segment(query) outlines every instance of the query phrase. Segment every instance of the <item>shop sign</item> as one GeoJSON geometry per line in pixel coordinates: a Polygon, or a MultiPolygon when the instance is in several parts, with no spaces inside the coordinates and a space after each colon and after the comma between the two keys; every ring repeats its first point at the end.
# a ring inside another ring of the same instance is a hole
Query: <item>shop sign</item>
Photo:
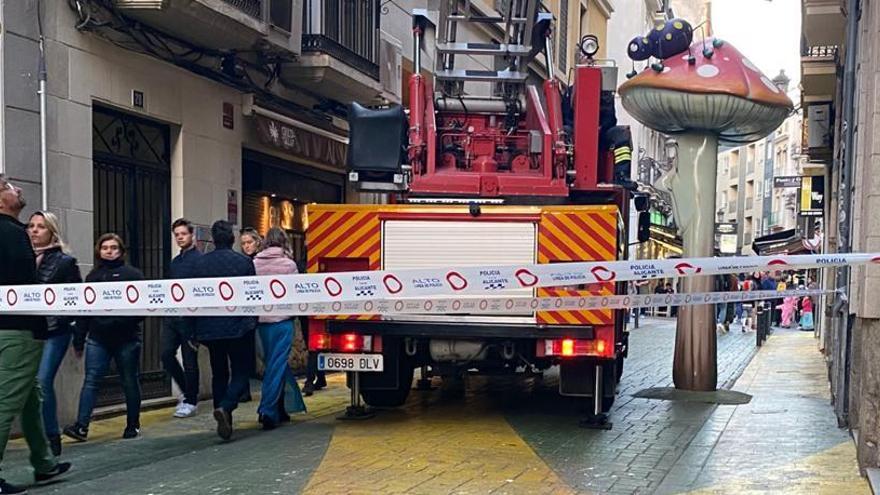
{"type": "Polygon", "coordinates": [[[807,176],[803,177],[800,198],[800,216],[822,216],[824,212],[824,207],[825,185],[824,176],[807,176]]]}
{"type": "Polygon", "coordinates": [[[798,188],[802,186],[802,181],[803,177],[799,176],[779,176],[774,178],[774,188],[798,188]]]}
{"type": "Polygon", "coordinates": [[[261,115],[255,115],[254,118],[257,136],[261,143],[276,149],[304,158],[341,168],[346,167],[346,160],[347,146],[342,143],[261,115]]]}
{"type": "Polygon", "coordinates": [[[715,231],[718,236],[718,246],[720,254],[736,254],[737,248],[737,223],[715,223],[715,231]]]}

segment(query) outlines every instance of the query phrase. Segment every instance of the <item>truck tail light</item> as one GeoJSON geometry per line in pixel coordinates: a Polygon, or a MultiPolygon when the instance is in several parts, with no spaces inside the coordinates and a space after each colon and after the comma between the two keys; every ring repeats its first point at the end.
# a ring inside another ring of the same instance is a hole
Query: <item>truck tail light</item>
{"type": "Polygon", "coordinates": [[[604,340],[598,339],[549,339],[538,342],[538,346],[537,353],[539,357],[546,356],[577,357],[582,356],[613,357],[613,346],[604,340]]]}
{"type": "Polygon", "coordinates": [[[354,333],[345,333],[341,334],[335,334],[330,336],[331,344],[331,349],[338,352],[368,352],[373,350],[373,337],[369,335],[358,334],[354,333]]]}
{"type": "Polygon", "coordinates": [[[330,337],[327,333],[310,332],[309,338],[308,347],[310,351],[317,351],[328,350],[330,347],[330,337]]]}

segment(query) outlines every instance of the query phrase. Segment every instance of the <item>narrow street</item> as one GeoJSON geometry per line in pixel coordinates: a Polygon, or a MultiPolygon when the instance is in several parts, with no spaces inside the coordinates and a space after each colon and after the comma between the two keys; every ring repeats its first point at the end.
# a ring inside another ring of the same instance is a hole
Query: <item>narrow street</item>
{"type": "MultiPolygon", "coordinates": [[[[194,419],[174,420],[168,408],[145,413],[142,438],[130,441],[119,440],[124,420],[120,417],[94,423],[88,444],[65,444],[65,457],[74,463],[75,469],[65,481],[35,489],[31,493],[88,494],[266,493],[677,493],[695,491],[702,493],[868,493],[867,485],[857,474],[854,445],[844,430],[838,429],[829,403],[824,365],[811,333],[777,330],[756,355],[753,334],[735,331],[719,336],[719,382],[754,396],[750,404],[738,406],[632,398],[643,388],[669,386],[674,328],[672,320],[647,320],[631,336],[632,350],[626,365],[620,395],[612,411],[613,430],[604,432],[578,428],[579,404],[558,396],[553,375],[537,380],[473,377],[463,396],[447,389],[413,393],[405,407],[363,422],[340,422],[334,418],[347,404],[348,392],[340,375],[332,378],[330,388],[306,400],[310,411],[292,424],[267,433],[258,431],[253,401],[236,410],[237,432],[231,444],[218,442],[206,402],[194,419]]],[[[20,440],[13,443],[3,475],[24,482],[29,476],[24,445],[20,440]]]]}

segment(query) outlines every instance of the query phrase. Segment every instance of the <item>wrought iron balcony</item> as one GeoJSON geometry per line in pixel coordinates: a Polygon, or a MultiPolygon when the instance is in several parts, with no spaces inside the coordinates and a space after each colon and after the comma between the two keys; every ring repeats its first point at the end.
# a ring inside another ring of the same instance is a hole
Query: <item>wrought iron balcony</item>
{"type": "Polygon", "coordinates": [[[379,79],[380,8],[378,2],[371,0],[305,0],[302,48],[303,52],[319,52],[327,54],[362,72],[375,80],[379,79]]]}

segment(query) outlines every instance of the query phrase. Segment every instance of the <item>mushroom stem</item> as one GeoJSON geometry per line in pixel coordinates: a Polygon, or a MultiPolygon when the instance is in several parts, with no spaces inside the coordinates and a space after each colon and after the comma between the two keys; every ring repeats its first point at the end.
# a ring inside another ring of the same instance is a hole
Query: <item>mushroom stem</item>
{"type": "MultiPolygon", "coordinates": [[[[718,136],[713,133],[692,133],[678,135],[678,158],[675,171],[669,184],[672,193],[674,212],[683,241],[683,257],[711,257],[714,253],[714,237],[718,136]]],[[[717,385],[717,371],[715,309],[714,305],[700,305],[679,308],[673,368],[673,378],[676,388],[688,390],[709,391],[715,390],[717,385]]],[[[690,276],[682,279],[682,293],[709,292],[713,290],[713,278],[709,276],[690,276]]]]}

